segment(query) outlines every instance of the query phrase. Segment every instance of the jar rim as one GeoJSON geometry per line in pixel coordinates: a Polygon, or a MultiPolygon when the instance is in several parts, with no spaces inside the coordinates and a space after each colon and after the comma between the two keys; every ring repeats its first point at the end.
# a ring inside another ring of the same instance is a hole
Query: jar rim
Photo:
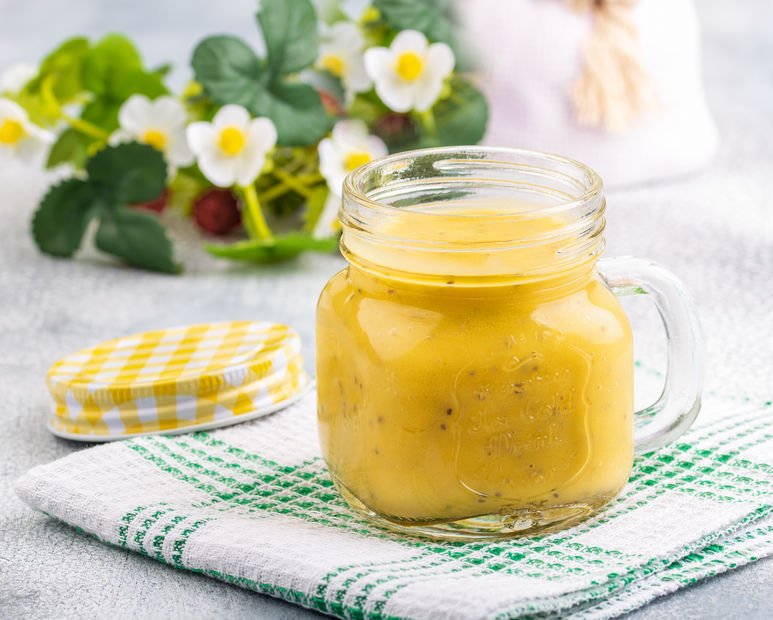
{"type": "MultiPolygon", "coordinates": [[[[364,188],[366,179],[380,169],[398,168],[403,162],[413,161],[420,157],[447,156],[445,162],[452,163],[454,156],[469,156],[458,160],[466,164],[471,164],[477,160],[469,155],[510,157],[512,161],[500,161],[492,158],[480,159],[486,163],[512,167],[528,165],[517,162],[514,158],[541,160],[546,163],[573,169],[586,180],[582,193],[574,198],[542,209],[535,209],[533,213],[541,217],[567,211],[593,201],[603,193],[603,182],[600,176],[594,169],[575,159],[553,153],[519,148],[472,145],[468,146],[434,147],[404,151],[373,160],[352,171],[345,177],[343,185],[343,195],[373,210],[384,214],[409,211],[413,214],[438,218],[438,214],[408,207],[397,207],[386,202],[372,199],[364,188]]],[[[497,214],[487,214],[487,217],[511,217],[512,213],[504,212],[497,214]]],[[[346,200],[342,211],[346,212],[346,200]]],[[[468,217],[479,217],[470,213],[468,217]]]]}

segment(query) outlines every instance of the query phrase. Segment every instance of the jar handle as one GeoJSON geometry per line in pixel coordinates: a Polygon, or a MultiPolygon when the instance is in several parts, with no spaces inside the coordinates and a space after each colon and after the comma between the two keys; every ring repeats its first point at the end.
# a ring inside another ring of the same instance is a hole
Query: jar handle
{"type": "Polygon", "coordinates": [[[628,257],[605,259],[599,260],[599,270],[604,281],[617,296],[645,294],[652,298],[663,322],[667,340],[667,370],[663,390],[655,403],[637,412],[636,415],[650,420],[647,424],[636,431],[634,436],[636,453],[649,452],[675,440],[692,425],[700,409],[703,378],[703,344],[699,322],[694,304],[684,286],[669,270],[649,261],[628,257]]]}

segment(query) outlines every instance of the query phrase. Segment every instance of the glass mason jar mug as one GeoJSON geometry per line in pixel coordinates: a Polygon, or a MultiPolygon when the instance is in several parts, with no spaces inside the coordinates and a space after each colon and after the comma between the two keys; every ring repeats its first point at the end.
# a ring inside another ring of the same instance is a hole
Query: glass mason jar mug
{"type": "Polygon", "coordinates": [[[568,526],[593,513],[617,495],[629,477],[634,451],[649,451],[674,439],[691,425],[699,409],[702,376],[700,335],[694,311],[681,284],[667,270],[645,261],[628,258],[598,260],[603,248],[605,200],[599,175],[578,162],[537,152],[471,147],[411,151],[372,162],[351,173],[344,185],[341,249],[350,265],[328,282],[319,299],[317,319],[318,416],[321,447],[335,484],[351,506],[369,519],[397,530],[449,539],[509,536],[568,526]],[[668,336],[668,372],[662,396],[642,413],[649,423],[634,432],[632,333],[616,295],[649,294],[659,310],[668,336]]]}

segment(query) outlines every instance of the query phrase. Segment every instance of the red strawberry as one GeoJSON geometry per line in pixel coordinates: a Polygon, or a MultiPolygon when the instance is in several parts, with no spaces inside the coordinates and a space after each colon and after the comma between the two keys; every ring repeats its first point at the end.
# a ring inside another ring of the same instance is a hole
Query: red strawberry
{"type": "Polygon", "coordinates": [[[241,214],[236,196],[228,189],[213,188],[202,193],[196,200],[193,207],[194,219],[199,227],[206,232],[215,235],[225,235],[234,230],[241,222],[241,214]]]}
{"type": "Polygon", "coordinates": [[[136,208],[152,211],[160,214],[166,207],[171,193],[169,188],[165,188],[157,199],[133,205],[132,206],[136,208]]]}
{"type": "Polygon", "coordinates": [[[374,133],[382,138],[388,143],[394,140],[406,139],[416,134],[416,128],[414,122],[408,115],[391,112],[376,121],[374,125],[374,133]]]}
{"type": "Polygon", "coordinates": [[[328,115],[336,117],[341,116],[346,112],[338,100],[330,91],[320,90],[319,95],[324,108],[328,115]]]}

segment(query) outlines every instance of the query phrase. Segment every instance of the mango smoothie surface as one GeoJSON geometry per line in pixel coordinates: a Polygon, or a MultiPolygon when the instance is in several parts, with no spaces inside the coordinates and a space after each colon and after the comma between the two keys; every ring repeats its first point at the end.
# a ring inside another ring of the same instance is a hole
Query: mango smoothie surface
{"type": "Polygon", "coordinates": [[[544,526],[585,516],[614,497],[627,481],[633,458],[633,366],[631,329],[619,302],[595,272],[595,255],[576,251],[583,244],[583,232],[557,214],[540,215],[545,209],[519,201],[480,198],[396,209],[367,235],[345,232],[343,246],[350,265],[330,280],[318,304],[317,357],[319,428],[323,452],[336,485],[357,510],[396,524],[435,524],[489,519],[494,528],[525,518],[544,526]],[[413,241],[407,249],[398,239],[413,241]]]}

